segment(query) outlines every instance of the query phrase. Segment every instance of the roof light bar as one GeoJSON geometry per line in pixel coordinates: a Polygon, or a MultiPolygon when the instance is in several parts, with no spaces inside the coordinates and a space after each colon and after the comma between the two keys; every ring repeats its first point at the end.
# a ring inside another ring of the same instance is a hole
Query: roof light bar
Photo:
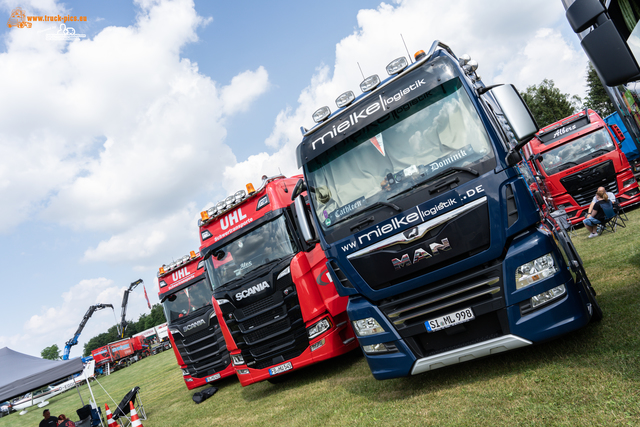
{"type": "Polygon", "coordinates": [[[355,99],[355,93],[351,91],[347,91],[340,95],[335,101],[338,108],[342,108],[347,106],[351,104],[355,99]]]}
{"type": "Polygon", "coordinates": [[[360,84],[360,87],[363,93],[365,93],[375,89],[380,83],[380,79],[377,75],[373,75],[368,77],[360,84]]]}
{"type": "Polygon", "coordinates": [[[325,120],[330,116],[331,112],[329,108],[330,107],[324,106],[314,112],[312,116],[313,120],[317,123],[320,123],[325,120]]]}
{"type": "Polygon", "coordinates": [[[198,257],[199,253],[191,250],[189,254],[182,257],[175,261],[172,261],[169,265],[165,264],[159,268],[158,277],[162,276],[175,269],[185,264],[189,261],[198,257]]]}
{"type": "Polygon", "coordinates": [[[387,73],[391,76],[395,75],[401,72],[408,66],[408,62],[406,58],[404,57],[400,57],[395,59],[388,64],[386,68],[387,73]]]}

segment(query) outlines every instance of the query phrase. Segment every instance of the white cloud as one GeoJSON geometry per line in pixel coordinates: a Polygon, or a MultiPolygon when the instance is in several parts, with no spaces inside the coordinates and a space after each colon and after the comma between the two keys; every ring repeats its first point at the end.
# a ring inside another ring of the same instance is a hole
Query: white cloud
{"type": "Polygon", "coordinates": [[[240,73],[224,87],[199,72],[197,65],[179,55],[185,45],[198,40],[196,30],[211,21],[198,16],[191,0],[137,1],[140,8],[136,24],[128,27],[106,27],[94,37],[69,43],[46,41],[44,32],[11,30],[6,40],[7,48],[0,56],[0,92],[7,101],[0,106],[0,196],[5,202],[0,210],[0,232],[8,230],[39,213],[42,220],[52,221],[78,229],[105,231],[113,236],[86,253],[85,260],[119,260],[115,242],[124,242],[127,250],[136,242],[143,242],[143,252],[152,246],[152,241],[173,240],[164,233],[151,230],[151,223],[170,223],[185,212],[185,206],[202,194],[214,191],[225,167],[236,163],[235,156],[225,142],[227,117],[246,110],[253,101],[269,88],[268,72],[262,67],[240,73]]]}
{"type": "Polygon", "coordinates": [[[584,91],[584,74],[586,58],[582,51],[576,51],[562,36],[557,26],[567,27],[561,3],[550,0],[523,2],[501,0],[488,3],[469,0],[455,0],[444,2],[429,2],[421,0],[405,0],[393,5],[383,3],[375,10],[361,10],[358,14],[358,29],[336,45],[336,61],[332,68],[320,65],[307,88],[300,95],[297,106],[280,112],[270,136],[265,141],[266,147],[278,150],[272,154],[265,152],[250,157],[245,161],[226,167],[224,173],[224,187],[229,192],[244,185],[248,176],[253,180],[278,166],[287,174],[299,173],[295,160],[295,150],[302,138],[299,129],[301,125],[312,127],[311,113],[325,104],[335,109],[334,99],[348,89],[358,93],[362,78],[358,64],[366,75],[377,74],[384,78],[386,65],[393,59],[407,54],[401,38],[401,33],[412,55],[420,49],[427,51],[436,38],[449,46],[458,56],[468,52],[480,65],[478,71],[488,85],[496,81],[513,83],[522,90],[547,78],[553,79],[562,91],[582,96],[584,91]]]}

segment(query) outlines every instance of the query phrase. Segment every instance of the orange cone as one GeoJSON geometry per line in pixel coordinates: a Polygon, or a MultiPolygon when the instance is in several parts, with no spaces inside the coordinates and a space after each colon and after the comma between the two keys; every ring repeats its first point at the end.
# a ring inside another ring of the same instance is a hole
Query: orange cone
{"type": "Polygon", "coordinates": [[[143,427],[143,426],[139,418],[136,410],[132,401],[130,401],[131,422],[131,427],[143,427]]]}
{"type": "Polygon", "coordinates": [[[107,404],[105,404],[106,412],[108,427],[116,427],[118,426],[116,421],[112,419],[112,414],[107,404]]]}

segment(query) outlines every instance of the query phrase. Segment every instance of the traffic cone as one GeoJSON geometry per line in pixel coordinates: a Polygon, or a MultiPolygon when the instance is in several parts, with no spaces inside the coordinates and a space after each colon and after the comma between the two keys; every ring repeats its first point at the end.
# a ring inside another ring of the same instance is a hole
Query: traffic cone
{"type": "Polygon", "coordinates": [[[139,418],[136,410],[132,401],[130,401],[131,422],[131,427],[143,427],[143,426],[139,418]]]}
{"type": "Polygon", "coordinates": [[[105,404],[106,410],[107,421],[108,427],[116,427],[118,426],[116,421],[112,419],[112,414],[107,404],[105,404]]]}

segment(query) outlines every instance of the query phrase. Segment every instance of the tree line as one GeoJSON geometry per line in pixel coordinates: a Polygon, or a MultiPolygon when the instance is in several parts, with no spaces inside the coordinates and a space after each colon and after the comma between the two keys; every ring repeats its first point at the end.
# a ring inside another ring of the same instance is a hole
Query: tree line
{"type": "MultiPolygon", "coordinates": [[[[166,322],[163,307],[159,304],[153,304],[150,314],[141,314],[138,320],[134,322],[128,322],[127,326],[125,330],[124,338],[129,338],[136,334],[166,322]]],[[[117,329],[117,325],[114,325],[105,332],[91,338],[84,346],[83,353],[83,357],[89,356],[93,350],[120,339],[117,329]]],[[[41,351],[41,358],[52,360],[57,360],[61,358],[60,349],[56,343],[54,345],[47,347],[41,351]]]]}

